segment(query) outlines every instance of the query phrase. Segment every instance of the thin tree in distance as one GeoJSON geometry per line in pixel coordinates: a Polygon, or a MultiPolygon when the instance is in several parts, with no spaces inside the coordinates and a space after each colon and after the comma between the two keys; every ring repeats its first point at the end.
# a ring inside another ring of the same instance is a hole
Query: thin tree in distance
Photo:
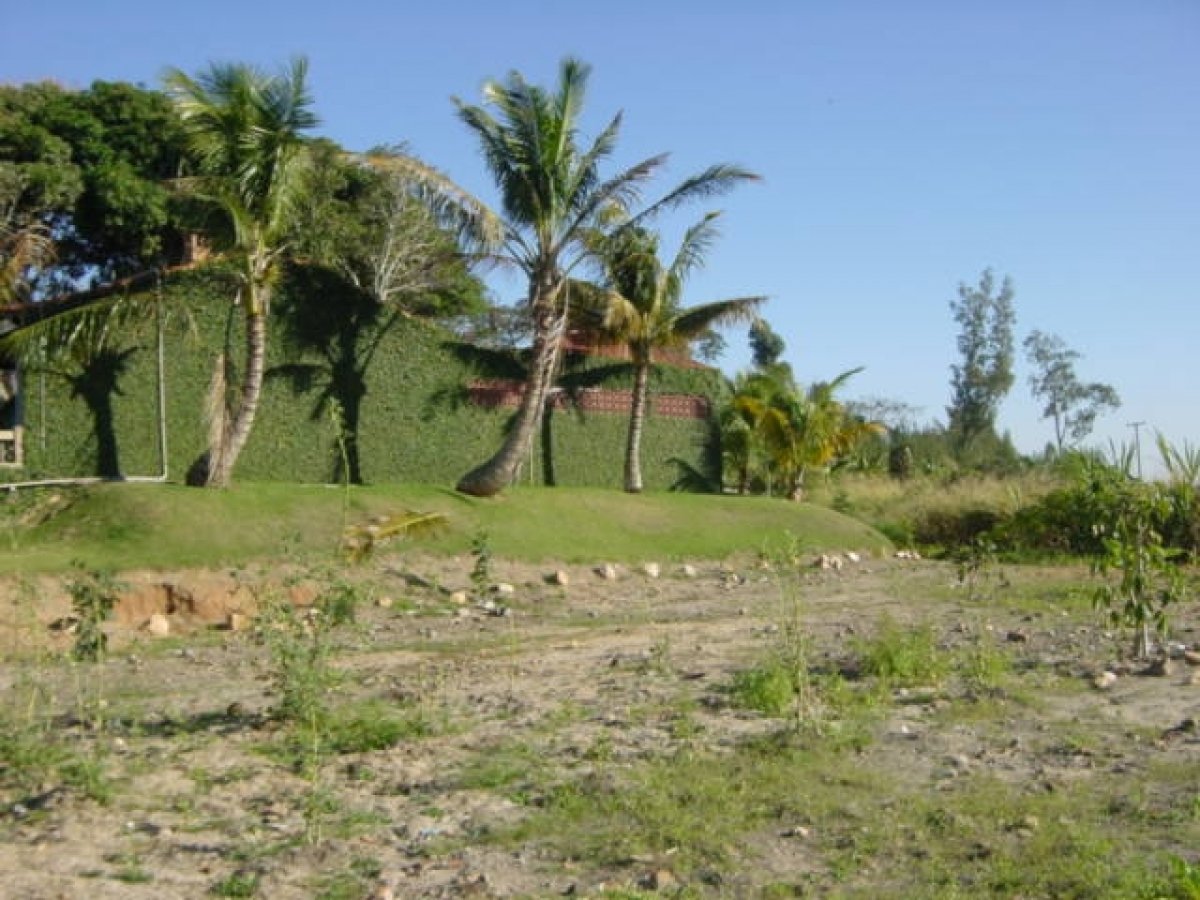
{"type": "Polygon", "coordinates": [[[1023,345],[1029,362],[1033,369],[1029,377],[1033,397],[1043,404],[1042,417],[1053,420],[1056,452],[1060,454],[1068,447],[1079,443],[1090,435],[1097,417],[1107,411],[1114,411],[1120,407],[1120,397],[1112,386],[1098,382],[1082,383],[1077,377],[1074,365],[1081,355],[1069,348],[1059,336],[1035,330],[1026,337],[1023,345]]]}
{"type": "Polygon", "coordinates": [[[1006,275],[997,287],[992,270],[988,269],[983,272],[977,287],[959,284],[957,299],[951,302],[951,310],[960,327],[957,344],[962,361],[952,366],[952,399],[948,408],[949,428],[960,456],[966,453],[979,438],[985,435],[994,435],[999,406],[1010,390],[1014,381],[1013,364],[1014,289],[1011,279],[1006,275]]]}

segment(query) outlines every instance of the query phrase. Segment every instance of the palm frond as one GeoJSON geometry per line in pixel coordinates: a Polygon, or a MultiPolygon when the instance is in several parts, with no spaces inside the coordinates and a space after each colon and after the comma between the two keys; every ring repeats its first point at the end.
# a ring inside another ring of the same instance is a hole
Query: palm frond
{"type": "Polygon", "coordinates": [[[399,512],[377,517],[368,522],[349,526],[344,530],[341,544],[343,552],[350,562],[359,562],[371,555],[379,546],[396,537],[419,538],[435,535],[446,526],[448,519],[444,514],[404,510],[399,512]]]}
{"type": "Polygon", "coordinates": [[[662,212],[674,209],[685,203],[725,194],[737,186],[748,181],[762,181],[761,176],[742,167],[729,164],[718,164],[709,167],[701,172],[686,179],[664,196],[641,212],[636,218],[642,220],[662,212]]]}
{"type": "Polygon", "coordinates": [[[489,254],[502,247],[506,234],[503,221],[481,201],[437,169],[412,156],[405,154],[376,152],[352,157],[379,171],[385,172],[398,179],[407,190],[433,213],[438,223],[450,229],[471,251],[481,254],[489,254]]]}
{"type": "Polygon", "coordinates": [[[757,315],[757,310],[768,298],[761,295],[721,300],[687,308],[674,317],[672,331],[684,339],[691,340],[699,337],[712,327],[752,321],[757,315]]]}

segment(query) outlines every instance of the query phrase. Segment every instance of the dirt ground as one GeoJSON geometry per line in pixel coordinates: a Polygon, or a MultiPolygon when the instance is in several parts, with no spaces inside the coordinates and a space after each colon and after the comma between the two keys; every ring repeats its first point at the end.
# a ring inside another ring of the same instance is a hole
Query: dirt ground
{"type": "MultiPolygon", "coordinates": [[[[686,707],[705,747],[717,748],[782,727],[780,721],[733,707],[726,689],[735,673],[765,658],[798,608],[813,664],[836,667],[851,641],[869,636],[882,620],[929,624],[945,645],[986,637],[1011,658],[1016,677],[1069,686],[999,728],[996,721],[939,726],[937,697],[896,703],[877,724],[867,760],[916,784],[937,785],[948,767],[983,772],[1015,785],[1054,784],[1162,764],[1200,766],[1200,671],[1182,657],[1200,649],[1200,612],[1194,598],[1174,612],[1170,662],[1152,674],[1120,658],[1124,643],[1081,604],[1058,612],[1047,599],[1086,571],[1024,568],[968,590],[946,563],[868,558],[823,571],[805,560],[791,589],[751,557],[731,564],[663,564],[660,570],[493,563],[491,581],[511,586],[482,604],[468,596],[472,559],[407,556],[373,562],[360,587],[356,622],[331,631],[330,664],[343,674],[331,704],[374,700],[435,724],[377,751],[340,755],[306,776],[269,751],[287,732],[276,716],[270,661],[252,618],[270,589],[303,606],[321,593],[320,577],[262,569],[242,572],[125,573],[105,661],[93,664],[66,661],[73,639],[69,599],[58,580],[7,580],[0,598],[0,689],[9,729],[37,721],[46,740],[96,762],[106,781],[98,803],[79,779],[67,783],[53,769],[31,782],[14,757],[0,763],[0,897],[26,900],[256,896],[273,898],[598,896],[618,888],[678,896],[687,886],[663,859],[632,859],[619,868],[563,858],[537,845],[471,839],[521,820],[530,811],[503,791],[473,785],[460,774],[490,749],[521,744],[572,772],[601,740],[613,766],[661,757],[680,739],[670,716],[645,712],[686,707]],[[1112,732],[1112,744],[1067,753],[1045,733],[1065,723],[1081,733],[1112,732]],[[305,813],[316,782],[337,800],[318,840],[305,813]]],[[[694,885],[700,896],[757,896],[760,885],[791,879],[821,863],[790,834],[764,835],[752,862],[727,874],[720,890],[694,885]]]]}

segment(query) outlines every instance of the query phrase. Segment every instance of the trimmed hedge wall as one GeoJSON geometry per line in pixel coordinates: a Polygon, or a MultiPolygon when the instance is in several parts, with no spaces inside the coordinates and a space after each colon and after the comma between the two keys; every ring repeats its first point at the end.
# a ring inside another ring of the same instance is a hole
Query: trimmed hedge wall
{"type": "MultiPolygon", "coordinates": [[[[277,292],[268,347],[268,373],[254,429],[235,471],[235,479],[326,483],[342,477],[338,430],[325,398],[336,397],[350,422],[357,416],[357,440],[347,447],[357,455],[357,474],[366,483],[409,482],[450,484],[497,449],[513,409],[479,407],[467,401],[465,387],[476,377],[511,377],[514,368],[471,358],[449,333],[427,320],[389,316],[334,281],[297,270],[284,279],[277,292]]],[[[25,468],[1,471],[4,480],[103,475],[151,475],[159,472],[154,317],[150,312],[122,347],[85,368],[64,361],[23,372],[25,468]]],[[[218,352],[228,346],[227,360],[240,367],[244,355],[241,311],[229,305],[237,287],[229,270],[210,266],[170,275],[163,288],[170,480],[181,481],[205,445],[204,407],[218,352]]],[[[563,485],[621,486],[627,415],[553,411],[532,461],[533,478],[563,485]]],[[[643,437],[643,466],[647,489],[668,489],[681,475],[677,461],[711,474],[715,439],[711,421],[652,417],[643,437]]],[[[714,395],[719,379],[714,371],[664,368],[655,372],[653,390],[714,395]]],[[[628,385],[630,379],[619,375],[604,384],[628,385]]]]}

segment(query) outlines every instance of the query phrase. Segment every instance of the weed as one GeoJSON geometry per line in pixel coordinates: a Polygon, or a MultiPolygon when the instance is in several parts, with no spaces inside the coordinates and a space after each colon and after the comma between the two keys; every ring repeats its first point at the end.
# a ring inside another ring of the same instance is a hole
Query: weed
{"type": "Polygon", "coordinates": [[[773,554],[764,554],[764,561],[774,575],[780,605],[778,635],[772,658],[758,676],[752,675],[745,687],[757,691],[770,708],[772,691],[778,699],[785,684],[790,685],[797,725],[820,728],[823,713],[819,696],[815,689],[809,663],[809,641],[804,629],[800,575],[804,555],[802,541],[790,532],[786,532],[783,546],[773,554]]]}
{"type": "Polygon", "coordinates": [[[474,562],[470,577],[476,600],[481,601],[485,599],[493,583],[492,566],[492,553],[488,533],[483,530],[478,530],[473,537],[471,544],[471,552],[474,557],[474,562]]]}
{"type": "Polygon", "coordinates": [[[888,617],[882,622],[873,638],[858,642],[856,647],[863,675],[877,678],[894,687],[936,686],[948,672],[948,662],[946,655],[937,645],[932,627],[924,624],[903,629],[888,617]]]}
{"type": "Polygon", "coordinates": [[[80,565],[76,576],[67,582],[66,589],[71,598],[74,612],[77,621],[73,655],[77,660],[95,662],[102,659],[107,648],[107,636],[102,627],[111,614],[118,598],[119,587],[109,574],[87,570],[80,565]]]}
{"type": "Polygon", "coordinates": [[[330,628],[353,623],[356,619],[358,607],[362,599],[360,588],[351,582],[341,579],[334,579],[320,594],[316,602],[315,607],[327,622],[330,628]]]}
{"type": "Polygon", "coordinates": [[[1007,580],[1003,572],[997,567],[998,553],[995,543],[985,536],[978,536],[967,543],[956,548],[951,554],[956,566],[957,583],[966,590],[967,600],[971,602],[989,599],[996,588],[1007,586],[1007,580]]]}
{"type": "Polygon", "coordinates": [[[736,703],[741,706],[771,717],[781,717],[789,712],[796,697],[795,675],[776,658],[763,665],[739,672],[734,676],[731,691],[736,703]]]}
{"type": "Polygon", "coordinates": [[[1194,865],[1189,863],[1179,856],[1172,856],[1169,861],[1170,874],[1169,879],[1171,894],[1163,900],[1200,900],[1200,864],[1194,865]]]}
{"type": "Polygon", "coordinates": [[[257,896],[260,888],[261,876],[256,872],[235,872],[215,883],[210,889],[210,893],[215,896],[232,900],[243,900],[257,896]]]}
{"type": "Polygon", "coordinates": [[[977,637],[954,654],[954,666],[968,691],[978,694],[992,693],[999,690],[1008,680],[1012,671],[1012,661],[1008,654],[999,649],[986,632],[977,629],[977,637]]]}
{"type": "Polygon", "coordinates": [[[315,900],[361,900],[367,893],[371,884],[378,881],[383,872],[383,865],[374,857],[356,857],[350,861],[346,871],[327,876],[318,881],[315,900]]]}

